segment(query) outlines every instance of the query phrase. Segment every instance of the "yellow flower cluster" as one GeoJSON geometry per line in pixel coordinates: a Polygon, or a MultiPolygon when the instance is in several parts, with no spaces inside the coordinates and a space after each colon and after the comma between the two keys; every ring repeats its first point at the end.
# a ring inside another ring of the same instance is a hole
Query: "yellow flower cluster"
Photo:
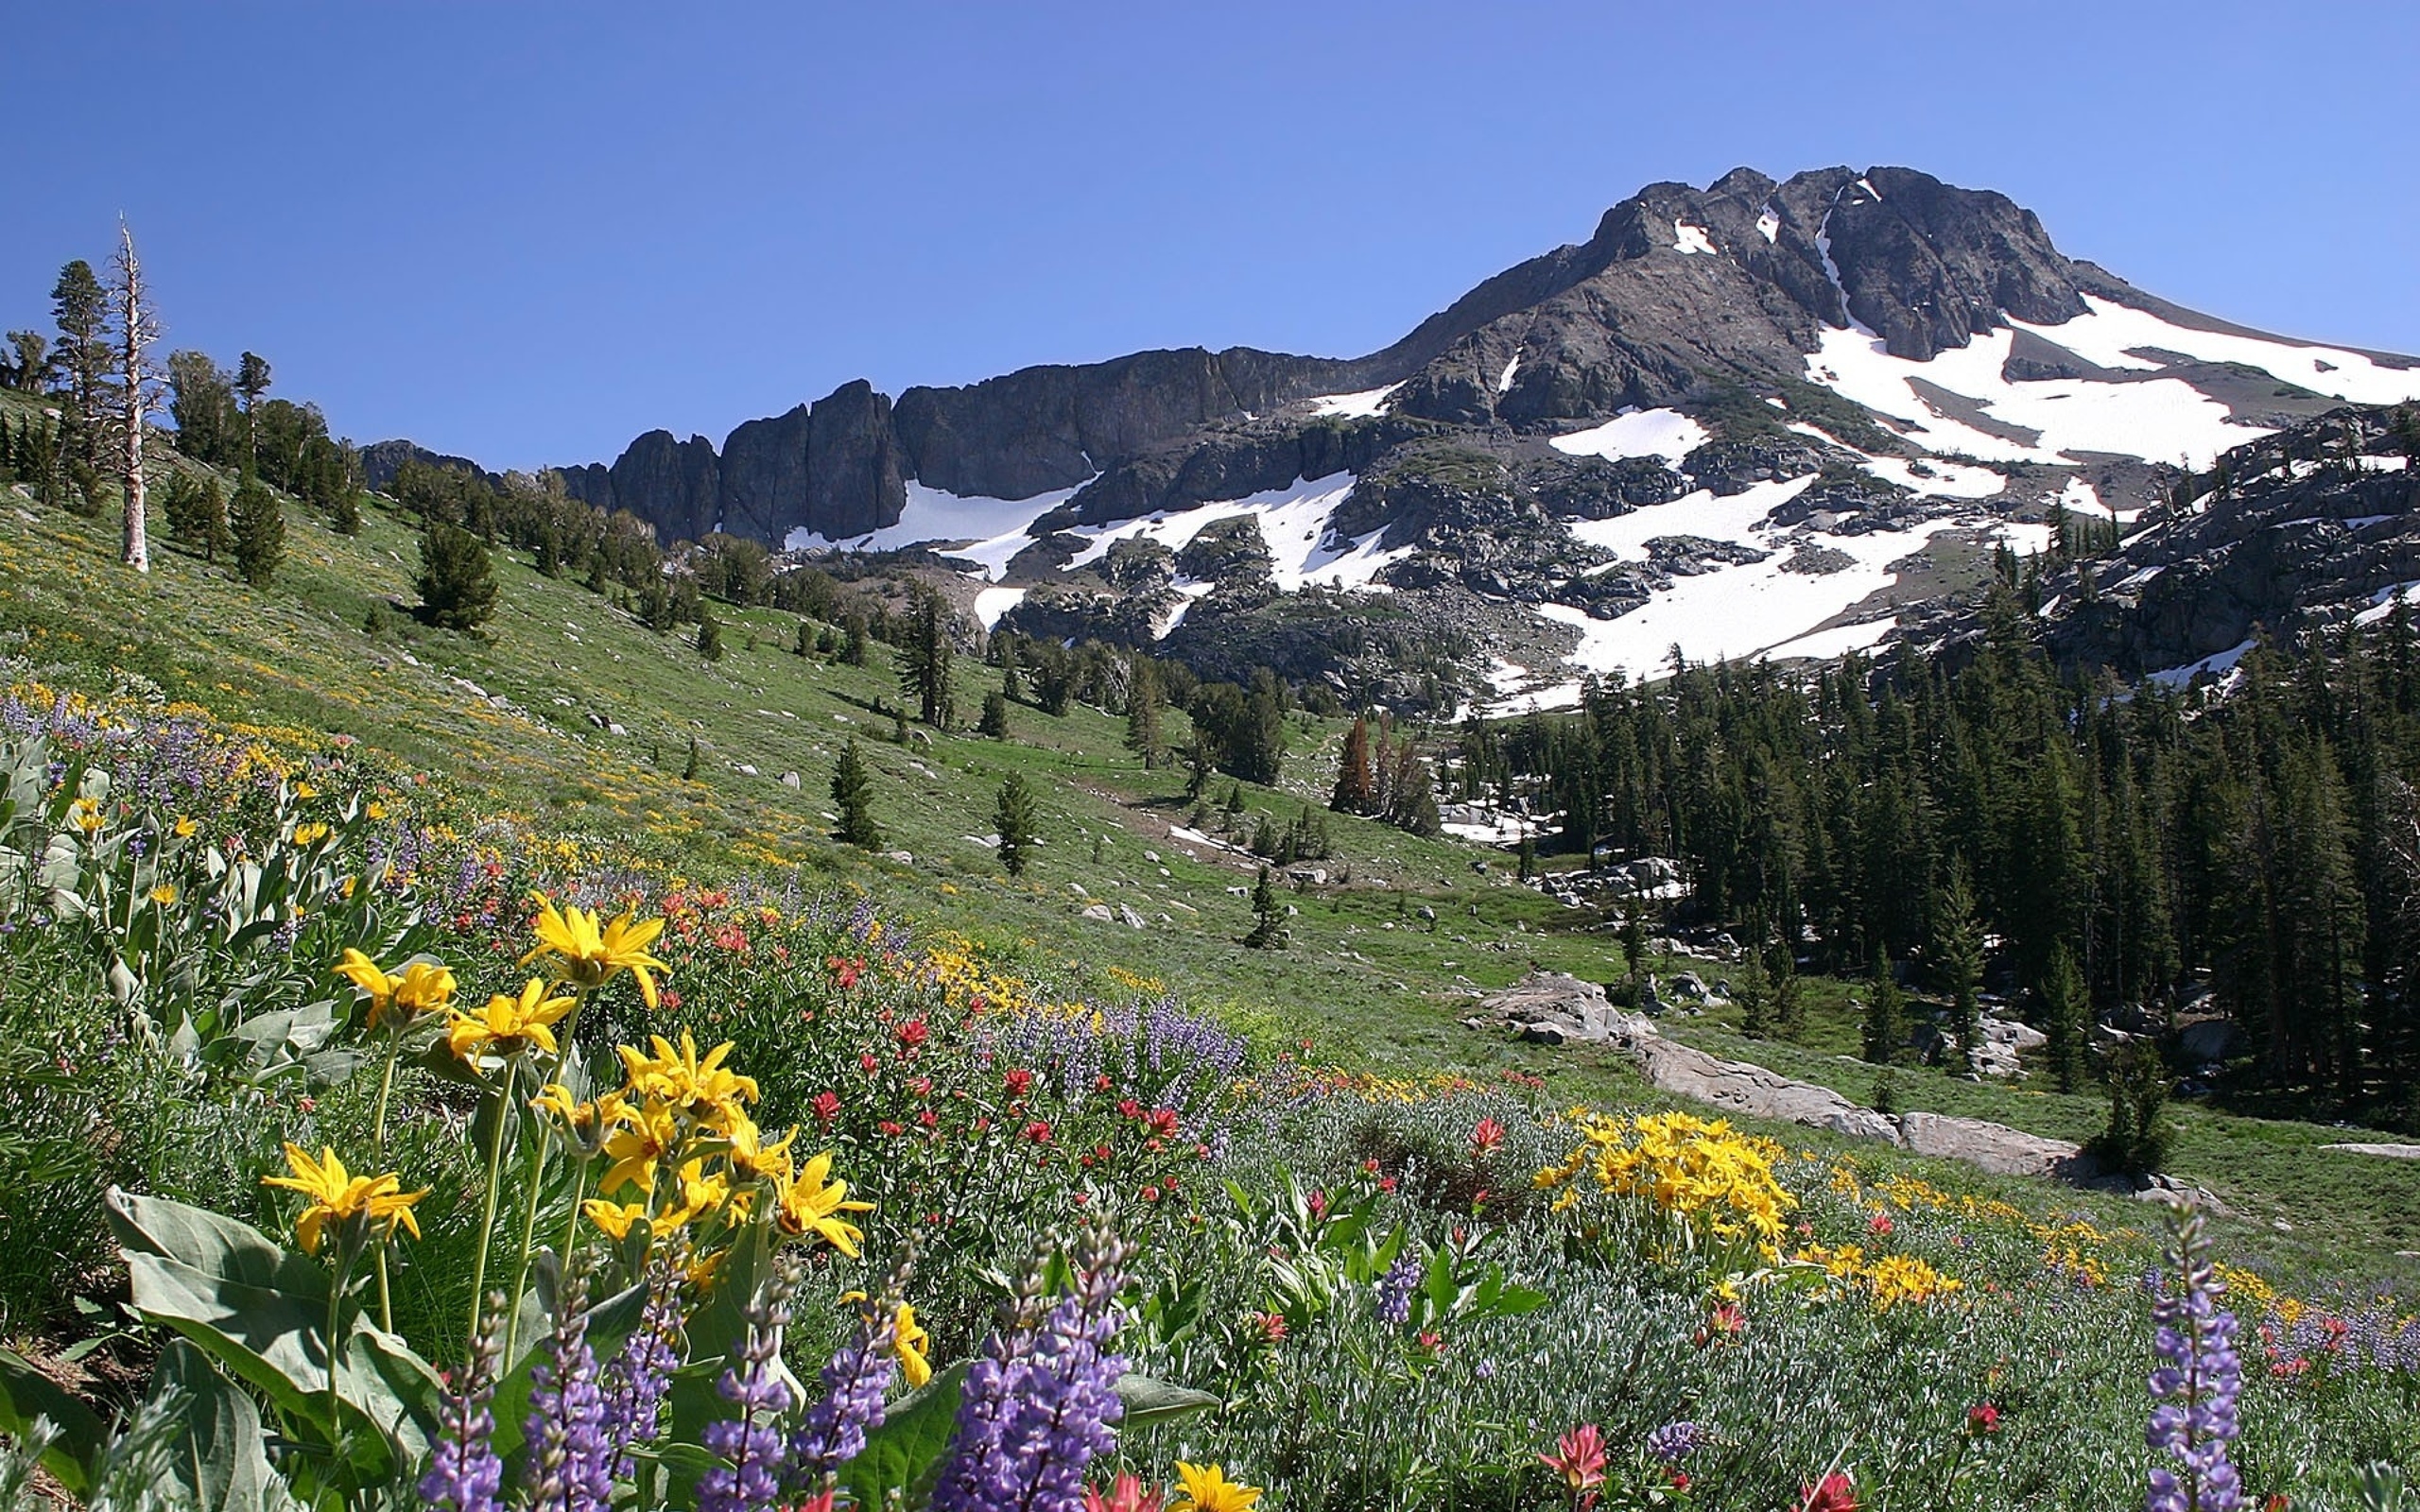
{"type": "Polygon", "coordinates": [[[1922,1305],[1961,1290],[1963,1283],[1934,1269],[1925,1261],[1900,1253],[1869,1258],[1860,1246],[1846,1244],[1837,1246],[1811,1246],[1792,1258],[1799,1263],[1820,1266],[1832,1280],[1867,1292],[1876,1314],[1903,1305],[1922,1305]]]}
{"type": "Polygon", "coordinates": [[[925,954],[930,979],[953,1006],[964,1007],[980,999],[986,1011],[1019,1012],[1033,1005],[1032,986],[1019,977],[998,971],[984,959],[982,946],[964,936],[951,935],[927,947],[925,954]]]}
{"type": "Polygon", "coordinates": [[[1692,1248],[1707,1243],[1725,1247],[1749,1246],[1767,1263],[1776,1261],[1785,1214],[1798,1205],[1772,1172],[1785,1152],[1773,1142],[1737,1132],[1724,1120],[1708,1121],[1676,1111],[1622,1118],[1576,1108],[1568,1116],[1582,1137],[1563,1162],[1541,1169],[1532,1179],[1537,1189],[1558,1191],[1555,1208],[1564,1211],[1580,1205],[1585,1186],[1619,1197],[1640,1199],[1685,1228],[1692,1248]]]}
{"type": "Polygon", "coordinates": [[[849,1199],[847,1182],[831,1179],[831,1151],[799,1163],[791,1153],[796,1128],[769,1143],[747,1109],[759,1096],[755,1081],[728,1068],[729,1041],[702,1054],[685,1030],[678,1046],[656,1035],[646,1051],[628,1045],[616,1047],[625,1071],[625,1084],[591,1102],[576,1102],[562,1085],[545,1088],[533,1102],[559,1124],[571,1146],[605,1165],[595,1197],[582,1210],[597,1228],[617,1242],[644,1220],[651,1236],[689,1228],[735,1228],[760,1214],[788,1237],[816,1237],[855,1258],[862,1234],[844,1215],[871,1210],[871,1204],[849,1199]]]}

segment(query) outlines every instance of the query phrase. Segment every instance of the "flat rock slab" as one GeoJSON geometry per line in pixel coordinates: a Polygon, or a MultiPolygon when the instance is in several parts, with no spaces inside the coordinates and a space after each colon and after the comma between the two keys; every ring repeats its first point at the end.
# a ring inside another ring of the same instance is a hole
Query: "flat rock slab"
{"type": "MultiPolygon", "coordinates": [[[[1917,1154],[1964,1161],[1995,1174],[2050,1176],[2072,1181],[2096,1175],[2080,1146],[1979,1120],[1915,1111],[1895,1117],[1856,1104],[1833,1090],[1789,1077],[1764,1066],[1726,1059],[1661,1036],[1649,1019],[1615,1008],[1601,987],[1563,973],[1534,971],[1521,983],[1485,996],[1468,1025],[1505,1031],[1536,1043],[1602,1043],[1630,1057],[1655,1088],[1743,1115],[1780,1120],[1897,1145],[1917,1154]]],[[[2342,1146],[2336,1147],[2420,1158],[2420,1146],[2342,1146]]]]}
{"type": "Polygon", "coordinates": [[[2420,1144],[2409,1144],[2386,1143],[2338,1143],[2320,1146],[2325,1149],[2376,1157],[2405,1160],[2420,1160],[2420,1144]]]}

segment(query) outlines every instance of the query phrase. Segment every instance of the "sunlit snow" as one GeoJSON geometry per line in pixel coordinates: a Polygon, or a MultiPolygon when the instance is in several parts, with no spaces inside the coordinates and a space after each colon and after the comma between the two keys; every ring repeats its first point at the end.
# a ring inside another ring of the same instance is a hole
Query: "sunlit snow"
{"type": "Polygon", "coordinates": [[[1027,589],[992,587],[981,590],[977,593],[973,607],[977,617],[987,631],[995,627],[1004,614],[1023,601],[1027,589]]]}
{"type": "Polygon", "coordinates": [[[1707,440],[1710,434],[1696,421],[1669,408],[1640,410],[1633,408],[1601,424],[1550,439],[1551,447],[1567,455],[1616,459],[1634,456],[1657,456],[1673,465],[1707,440]]]}
{"type": "Polygon", "coordinates": [[[1768,206],[1763,209],[1756,223],[1756,231],[1770,243],[1777,242],[1777,232],[1781,223],[1780,215],[1772,207],[1768,206]]]}
{"type": "Polygon", "coordinates": [[[1079,490],[1075,488],[1048,491],[1022,500],[958,496],[910,479],[900,522],[864,536],[836,541],[804,529],[790,531],[783,545],[789,550],[839,548],[854,551],[886,551],[938,542],[943,556],[979,562],[987,578],[997,579],[1011,558],[1032,542],[1027,532],[1031,522],[1068,500],[1079,490]]]}
{"type": "Polygon", "coordinates": [[[2173,688],[2187,687],[2197,675],[2205,672],[2215,675],[2222,675],[2231,671],[2255,644],[2253,640],[2246,640],[2229,648],[2183,666],[2148,674],[2147,680],[2173,688]]]}
{"type": "Polygon", "coordinates": [[[1416,548],[1379,549],[1380,529],[1351,540],[1333,538],[1327,523],[1349,495],[1356,481],[1353,473],[1340,472],[1317,480],[1298,480],[1288,488],[1264,491],[1242,499],[1206,503],[1185,510],[1161,513],[1103,527],[1080,527],[1073,531],[1091,542],[1069,562],[1069,571],[1098,560],[1117,541],[1146,539],[1179,551],[1212,523],[1240,516],[1253,516],[1272,558],[1271,580],[1281,589],[1291,593],[1310,584],[1349,589],[1382,587],[1372,580],[1388,565],[1409,555],[1416,548]]]}
{"type": "Polygon", "coordinates": [[[1674,224],[1675,241],[1672,248],[1683,254],[1714,254],[1718,249],[1711,241],[1705,229],[1685,223],[1676,217],[1674,224]]]}
{"type": "Polygon", "coordinates": [[[1402,384],[1398,383],[1380,387],[1350,393],[1316,397],[1310,401],[1312,414],[1320,416],[1357,417],[1374,416],[1382,412],[1385,403],[1402,384]]]}
{"type": "Polygon", "coordinates": [[[1496,391],[1500,394],[1510,392],[1521,360],[1518,351],[1507,363],[1496,382],[1496,391]]]}

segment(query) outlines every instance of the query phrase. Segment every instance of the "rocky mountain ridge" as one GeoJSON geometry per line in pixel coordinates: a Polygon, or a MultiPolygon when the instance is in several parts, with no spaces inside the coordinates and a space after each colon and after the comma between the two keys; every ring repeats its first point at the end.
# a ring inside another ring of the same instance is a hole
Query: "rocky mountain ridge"
{"type": "Polygon", "coordinates": [[[964,574],[958,599],[983,625],[1148,644],[1215,667],[1247,644],[1291,676],[1326,679],[1351,696],[1506,708],[1570,702],[1586,674],[1648,674],[1668,657],[1826,655],[1876,645],[1967,586],[1993,546],[2042,550],[2053,509],[2133,520],[2165,502],[2180,470],[2341,406],[2420,397],[2412,360],[2270,336],[2170,304],[2057,250],[2037,216],[1996,193],[1958,188],[1911,169],[1832,167],[1777,180],[1743,167],[1703,188],[1655,183],[1607,211],[1589,238],[1497,273],[1382,351],[1345,360],[1238,349],[1150,352],[888,397],[862,381],[712,441],[650,431],[613,461],[559,470],[567,492],[600,507],[631,509],[673,541],[721,530],[802,551],[929,548],[964,574]]]}

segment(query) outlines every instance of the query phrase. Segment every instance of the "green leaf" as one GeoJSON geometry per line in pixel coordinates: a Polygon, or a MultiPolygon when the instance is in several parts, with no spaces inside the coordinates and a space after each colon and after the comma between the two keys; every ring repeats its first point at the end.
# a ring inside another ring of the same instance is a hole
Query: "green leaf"
{"type": "Polygon", "coordinates": [[[925,1385],[890,1407],[881,1426],[869,1434],[866,1448],[839,1470],[839,1484],[862,1506],[882,1506],[890,1490],[910,1491],[937,1470],[953,1431],[969,1362],[960,1361],[936,1373],[925,1385]]]}
{"type": "Polygon", "coordinates": [[[1219,1398],[1203,1392],[1131,1373],[1120,1376],[1115,1388],[1124,1407],[1121,1429],[1131,1429],[1147,1424],[1171,1420],[1221,1407],[1222,1403],[1219,1398]]]}
{"type": "Polygon", "coordinates": [[[170,1391],[177,1394],[183,1431],[176,1444],[169,1474],[192,1505],[232,1512],[275,1512],[293,1503],[285,1486],[267,1458],[262,1422],[252,1399],[215,1367],[201,1350],[181,1338],[164,1349],[154,1374],[151,1394],[156,1400],[170,1391]]]}
{"type": "Polygon", "coordinates": [[[91,1491],[95,1462],[110,1436],[108,1427],[97,1415],[15,1352],[0,1348],[0,1428],[22,1437],[38,1418],[46,1418],[61,1432],[41,1459],[43,1468],[71,1492],[81,1495],[91,1491]]]}

